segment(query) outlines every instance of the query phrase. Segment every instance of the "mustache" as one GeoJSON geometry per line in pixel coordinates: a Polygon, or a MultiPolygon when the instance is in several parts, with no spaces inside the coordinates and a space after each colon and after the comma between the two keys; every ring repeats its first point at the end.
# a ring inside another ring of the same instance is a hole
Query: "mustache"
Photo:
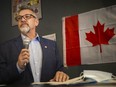
{"type": "Polygon", "coordinates": [[[29,24],[27,23],[23,23],[19,26],[22,27],[25,25],[27,25],[29,28],[29,24]]]}

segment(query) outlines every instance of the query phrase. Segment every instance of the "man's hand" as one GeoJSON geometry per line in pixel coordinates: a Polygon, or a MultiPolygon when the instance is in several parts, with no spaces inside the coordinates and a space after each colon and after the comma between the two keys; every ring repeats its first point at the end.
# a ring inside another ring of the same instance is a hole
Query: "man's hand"
{"type": "Polygon", "coordinates": [[[63,82],[69,80],[69,76],[68,75],[61,71],[57,71],[55,77],[49,81],[63,82]]]}
{"type": "Polygon", "coordinates": [[[18,62],[17,62],[20,69],[24,69],[26,65],[29,61],[29,55],[30,57],[29,52],[29,50],[27,49],[22,49],[20,53],[18,58],[18,62]]]}

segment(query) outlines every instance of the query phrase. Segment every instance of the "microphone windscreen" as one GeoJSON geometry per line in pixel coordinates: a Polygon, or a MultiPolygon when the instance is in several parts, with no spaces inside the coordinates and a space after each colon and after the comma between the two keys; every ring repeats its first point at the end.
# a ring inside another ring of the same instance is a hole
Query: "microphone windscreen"
{"type": "Polygon", "coordinates": [[[24,48],[28,49],[29,47],[29,45],[31,41],[29,38],[25,38],[23,41],[24,48]]]}

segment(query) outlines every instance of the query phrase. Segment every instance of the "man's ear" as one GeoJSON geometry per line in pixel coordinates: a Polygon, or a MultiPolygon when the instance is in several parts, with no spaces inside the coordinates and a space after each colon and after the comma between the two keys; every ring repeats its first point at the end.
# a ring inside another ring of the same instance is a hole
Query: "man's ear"
{"type": "Polygon", "coordinates": [[[36,19],[35,24],[37,27],[39,24],[39,19],[36,19]]]}

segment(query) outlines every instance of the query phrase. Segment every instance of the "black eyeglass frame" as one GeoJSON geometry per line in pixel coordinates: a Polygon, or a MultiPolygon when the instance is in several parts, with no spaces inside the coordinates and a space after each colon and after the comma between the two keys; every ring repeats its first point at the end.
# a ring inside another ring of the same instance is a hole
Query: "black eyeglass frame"
{"type": "Polygon", "coordinates": [[[33,17],[34,18],[35,18],[37,17],[32,14],[26,14],[22,16],[20,15],[16,16],[15,19],[17,21],[23,20],[22,19],[23,17],[26,21],[27,20],[33,17]]]}

